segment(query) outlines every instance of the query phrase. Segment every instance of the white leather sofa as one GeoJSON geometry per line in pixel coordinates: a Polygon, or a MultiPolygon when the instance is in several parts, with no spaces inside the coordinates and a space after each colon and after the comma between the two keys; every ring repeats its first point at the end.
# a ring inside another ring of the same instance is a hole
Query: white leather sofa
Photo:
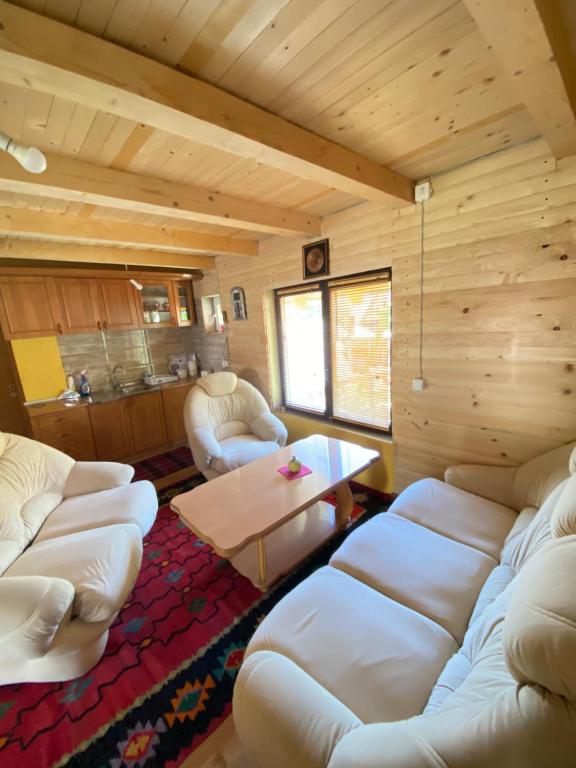
{"type": "Polygon", "coordinates": [[[67,680],[84,674],[100,659],[106,646],[108,630],[131,590],[140,569],[143,537],[153,524],[157,510],[157,498],[153,485],[147,481],[130,484],[134,471],[131,466],[106,462],[77,462],[59,451],[27,438],[0,433],[0,684],[67,680]]]}
{"type": "Polygon", "coordinates": [[[272,414],[263,396],[254,387],[231,372],[218,372],[201,378],[189,393],[184,406],[184,419],[189,443],[196,467],[210,480],[275,451],[286,444],[287,430],[281,421],[272,414]]]}
{"type": "Polygon", "coordinates": [[[464,466],[448,469],[445,483],[432,479],[421,480],[402,492],[388,512],[375,517],[350,535],[329,562],[284,598],[260,625],[249,645],[234,691],[234,720],[241,740],[256,768],[561,768],[576,765],[576,473],[576,450],[572,443],[516,469],[464,466]]]}

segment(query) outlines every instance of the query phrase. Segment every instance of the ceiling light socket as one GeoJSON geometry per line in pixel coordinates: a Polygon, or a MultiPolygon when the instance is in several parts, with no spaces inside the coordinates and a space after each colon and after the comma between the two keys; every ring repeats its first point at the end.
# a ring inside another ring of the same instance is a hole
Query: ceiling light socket
{"type": "Polygon", "coordinates": [[[31,173],[38,174],[42,173],[46,170],[47,164],[46,158],[40,150],[34,147],[30,147],[16,143],[13,139],[6,134],[0,132],[0,150],[4,151],[13,156],[24,169],[31,173]]]}
{"type": "Polygon", "coordinates": [[[420,203],[427,202],[431,198],[432,194],[432,186],[430,181],[423,181],[415,185],[415,202],[420,203]]]}

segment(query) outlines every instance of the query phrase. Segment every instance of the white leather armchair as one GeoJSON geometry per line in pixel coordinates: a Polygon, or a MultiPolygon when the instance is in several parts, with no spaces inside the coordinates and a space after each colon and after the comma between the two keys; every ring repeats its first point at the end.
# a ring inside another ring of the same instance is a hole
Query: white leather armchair
{"type": "Polygon", "coordinates": [[[184,419],[189,442],[195,464],[207,479],[212,479],[277,450],[286,444],[287,430],[280,420],[272,414],[263,396],[251,385],[230,372],[222,372],[208,375],[200,379],[190,392],[184,405],[184,419]]]}

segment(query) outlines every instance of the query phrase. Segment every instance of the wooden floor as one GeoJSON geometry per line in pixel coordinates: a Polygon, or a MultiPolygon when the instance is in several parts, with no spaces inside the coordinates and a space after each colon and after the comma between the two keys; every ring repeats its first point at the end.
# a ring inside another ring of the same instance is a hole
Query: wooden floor
{"type": "Polygon", "coordinates": [[[181,768],[256,768],[247,759],[240,745],[234,726],[232,716],[229,716],[220,727],[203,742],[188,759],[183,762],[181,768]]]}

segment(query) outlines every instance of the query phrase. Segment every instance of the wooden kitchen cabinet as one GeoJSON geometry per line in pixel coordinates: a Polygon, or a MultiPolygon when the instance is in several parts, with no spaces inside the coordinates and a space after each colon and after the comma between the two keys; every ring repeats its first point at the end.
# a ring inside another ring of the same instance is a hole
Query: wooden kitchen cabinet
{"type": "Polygon", "coordinates": [[[178,326],[189,326],[197,323],[194,301],[193,286],[192,281],[177,281],[173,283],[174,301],[176,317],[178,326]]]}
{"type": "Polygon", "coordinates": [[[184,443],[186,439],[183,416],[184,402],[192,384],[188,382],[176,385],[170,385],[163,389],[140,393],[100,403],[82,401],[71,406],[58,401],[28,406],[26,410],[33,438],[58,449],[78,460],[91,460],[131,462],[168,450],[184,443]]]}
{"type": "Polygon", "coordinates": [[[112,461],[122,459],[134,453],[136,449],[133,444],[128,422],[125,405],[126,401],[121,399],[99,404],[92,405],[89,409],[90,420],[93,433],[96,452],[98,459],[112,461]]]}
{"type": "Polygon", "coordinates": [[[167,277],[150,278],[138,276],[143,288],[140,292],[131,284],[128,277],[102,277],[89,275],[39,275],[15,274],[14,270],[8,274],[0,274],[0,325],[7,340],[77,333],[136,330],[142,328],[188,326],[196,323],[192,281],[171,279],[167,277]]]}
{"type": "Polygon", "coordinates": [[[32,435],[34,439],[60,450],[77,460],[96,460],[96,453],[90,421],[88,407],[78,406],[62,407],[54,411],[48,406],[47,411],[36,415],[31,408],[29,413],[32,435]]]}
{"type": "Polygon", "coordinates": [[[161,392],[155,391],[130,397],[124,399],[128,422],[134,448],[136,452],[141,452],[164,448],[167,442],[167,434],[162,401],[161,392]]]}
{"type": "Polygon", "coordinates": [[[97,282],[100,302],[101,321],[103,330],[116,331],[136,330],[140,327],[138,310],[134,288],[127,279],[104,279],[97,282]]]}
{"type": "Polygon", "coordinates": [[[95,404],[90,407],[90,418],[97,455],[99,460],[119,460],[158,449],[159,453],[167,447],[167,432],[165,424],[161,392],[150,392],[127,397],[105,403],[95,404]]]}
{"type": "Polygon", "coordinates": [[[0,317],[4,338],[8,340],[59,335],[63,332],[58,305],[54,290],[54,282],[52,278],[28,276],[12,276],[8,277],[0,277],[0,317]]]}
{"type": "Polygon", "coordinates": [[[137,291],[137,300],[139,304],[139,312],[140,328],[152,328],[173,327],[177,325],[176,312],[176,299],[173,287],[173,281],[158,279],[141,279],[140,282],[143,287],[142,291],[137,291]]]}
{"type": "Polygon", "coordinates": [[[101,329],[100,310],[98,298],[98,281],[82,278],[62,277],[55,280],[55,290],[59,303],[61,322],[63,333],[81,333],[94,332],[101,329]]]}
{"type": "Polygon", "coordinates": [[[166,424],[167,438],[170,443],[182,442],[187,439],[183,415],[184,407],[184,403],[190,390],[191,386],[181,386],[177,387],[163,389],[161,393],[164,408],[164,412],[166,424]]]}

